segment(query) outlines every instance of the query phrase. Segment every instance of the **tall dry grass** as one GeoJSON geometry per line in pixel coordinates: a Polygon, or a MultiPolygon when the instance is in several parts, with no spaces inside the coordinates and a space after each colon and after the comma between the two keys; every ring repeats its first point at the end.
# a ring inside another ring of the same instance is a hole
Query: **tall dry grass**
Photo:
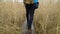
{"type": "MultiPolygon", "coordinates": [[[[45,4],[43,2],[41,3],[40,4],[38,9],[36,9],[34,16],[34,21],[33,21],[36,34],[60,34],[60,4],[59,6],[60,2],[55,3],[51,3],[45,4]]],[[[14,3],[10,2],[6,3],[2,2],[4,3],[0,3],[0,34],[21,34],[22,30],[21,26],[24,22],[26,18],[25,15],[25,9],[23,4],[19,3],[14,3]]]]}
{"type": "Polygon", "coordinates": [[[22,29],[21,26],[24,22],[25,20],[25,11],[24,6],[19,3],[6,2],[1,2],[0,5],[0,34],[21,34],[22,29]]]}
{"type": "Polygon", "coordinates": [[[55,3],[56,4],[52,3],[48,3],[47,5],[42,4],[44,3],[40,4],[40,7],[36,10],[35,14],[34,21],[35,30],[36,34],[60,34],[59,31],[60,33],[59,29],[60,31],[59,27],[60,28],[59,24],[60,22],[59,23],[60,19],[60,9],[59,11],[60,7],[59,2],[55,3]]]}

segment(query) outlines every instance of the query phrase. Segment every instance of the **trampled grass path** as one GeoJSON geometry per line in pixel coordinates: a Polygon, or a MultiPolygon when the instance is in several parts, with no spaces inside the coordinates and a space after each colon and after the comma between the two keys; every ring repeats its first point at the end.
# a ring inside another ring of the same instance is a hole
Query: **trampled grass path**
{"type": "MultiPolygon", "coordinates": [[[[27,20],[25,20],[23,25],[22,26],[22,34],[27,34],[27,20]]],[[[32,34],[34,34],[34,27],[32,23],[32,29],[31,27],[32,31],[32,34]]]]}

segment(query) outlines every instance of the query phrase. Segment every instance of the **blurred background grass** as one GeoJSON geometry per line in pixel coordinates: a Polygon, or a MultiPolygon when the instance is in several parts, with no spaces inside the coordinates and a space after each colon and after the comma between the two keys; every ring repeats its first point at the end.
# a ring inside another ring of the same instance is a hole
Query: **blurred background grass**
{"type": "MultiPolygon", "coordinates": [[[[39,8],[37,9],[36,10],[34,15],[34,19],[33,24],[34,22],[34,27],[36,34],[60,34],[60,0],[42,0],[44,1],[40,0],[39,8]]],[[[26,14],[24,4],[19,2],[7,2],[9,1],[5,2],[4,2],[1,0],[0,3],[0,34],[23,34],[21,33],[22,31],[22,27],[21,27],[24,23],[24,22],[26,19],[25,12],[26,14]]]]}

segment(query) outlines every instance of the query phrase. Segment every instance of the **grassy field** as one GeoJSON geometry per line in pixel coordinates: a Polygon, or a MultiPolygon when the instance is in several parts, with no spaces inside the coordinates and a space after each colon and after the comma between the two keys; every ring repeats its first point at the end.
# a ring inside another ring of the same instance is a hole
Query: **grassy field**
{"type": "MultiPolygon", "coordinates": [[[[59,2],[55,3],[51,3],[45,4],[43,3],[44,2],[40,3],[38,10],[37,8],[34,15],[34,21],[33,21],[36,34],[60,34],[60,4],[59,6],[60,3],[59,2]]],[[[25,13],[25,9],[24,4],[18,3],[17,3],[7,2],[9,3],[5,2],[6,3],[2,2],[0,4],[0,34],[21,34],[22,30],[21,26],[24,22],[26,19],[25,13]]]]}
{"type": "Polygon", "coordinates": [[[0,34],[21,34],[22,28],[21,30],[21,25],[24,23],[25,19],[25,13],[24,6],[19,3],[17,4],[18,3],[13,3],[9,2],[7,3],[0,3],[0,34]]]}

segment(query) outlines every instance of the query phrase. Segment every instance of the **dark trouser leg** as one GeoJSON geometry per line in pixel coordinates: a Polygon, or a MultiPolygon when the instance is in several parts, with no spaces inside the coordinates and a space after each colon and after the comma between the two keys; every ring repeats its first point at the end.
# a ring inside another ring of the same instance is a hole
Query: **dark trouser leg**
{"type": "Polygon", "coordinates": [[[29,22],[29,10],[27,8],[26,13],[27,23],[29,22]]]}
{"type": "Polygon", "coordinates": [[[28,25],[28,29],[31,29],[32,21],[33,23],[34,11],[36,9],[30,9],[29,16],[29,22],[26,24],[28,25]]]}
{"type": "Polygon", "coordinates": [[[25,5],[26,9],[26,13],[27,23],[28,29],[31,29],[31,27],[33,20],[34,10],[36,9],[31,8],[34,6],[32,5],[33,6],[29,5],[25,5]]]}
{"type": "Polygon", "coordinates": [[[25,4],[26,12],[27,24],[29,21],[29,10],[30,10],[28,5],[25,4]]]}

